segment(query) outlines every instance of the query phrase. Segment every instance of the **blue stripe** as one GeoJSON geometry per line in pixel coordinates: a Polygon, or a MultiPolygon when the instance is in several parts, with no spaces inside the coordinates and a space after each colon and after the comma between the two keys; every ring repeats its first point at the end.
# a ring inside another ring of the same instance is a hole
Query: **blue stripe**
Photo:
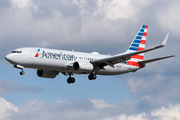
{"type": "Polygon", "coordinates": [[[140,32],[144,32],[144,29],[141,29],[140,32]]]}
{"type": "Polygon", "coordinates": [[[142,36],[144,34],[142,33],[138,33],[139,36],[142,36]]]}
{"type": "Polygon", "coordinates": [[[140,40],[134,40],[133,43],[140,43],[140,40]]]}
{"type": "Polygon", "coordinates": [[[140,40],[134,40],[133,43],[140,43],[142,41],[140,40]]]}
{"type": "Polygon", "coordinates": [[[142,28],[145,28],[146,26],[147,25],[143,25],[142,28]]]}
{"type": "Polygon", "coordinates": [[[139,36],[136,36],[136,39],[141,39],[143,37],[139,36]]]}
{"type": "Polygon", "coordinates": [[[136,47],[139,47],[139,44],[133,44],[130,46],[134,47],[132,46],[136,47]]]}
{"type": "Polygon", "coordinates": [[[129,50],[137,51],[138,49],[139,48],[130,47],[129,50]]]}

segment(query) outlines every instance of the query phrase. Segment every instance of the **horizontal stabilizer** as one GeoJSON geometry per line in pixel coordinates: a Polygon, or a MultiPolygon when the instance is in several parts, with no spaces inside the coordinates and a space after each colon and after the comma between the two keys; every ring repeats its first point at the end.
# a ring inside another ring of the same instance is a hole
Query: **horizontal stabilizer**
{"type": "Polygon", "coordinates": [[[147,60],[141,61],[137,63],[148,63],[160,60],[172,57],[176,56],[174,55],[170,56],[169,56],[158,58],[147,60]]]}

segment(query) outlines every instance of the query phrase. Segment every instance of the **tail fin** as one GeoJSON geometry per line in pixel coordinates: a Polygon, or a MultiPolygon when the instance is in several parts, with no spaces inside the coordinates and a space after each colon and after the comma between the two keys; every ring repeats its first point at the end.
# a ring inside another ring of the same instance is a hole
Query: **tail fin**
{"type": "MultiPolygon", "coordinates": [[[[145,49],[146,39],[147,37],[148,25],[142,25],[140,29],[132,42],[129,48],[126,52],[129,53],[143,50],[145,49]]],[[[131,61],[142,61],[144,58],[144,53],[140,54],[132,56],[131,57],[131,61]]]]}

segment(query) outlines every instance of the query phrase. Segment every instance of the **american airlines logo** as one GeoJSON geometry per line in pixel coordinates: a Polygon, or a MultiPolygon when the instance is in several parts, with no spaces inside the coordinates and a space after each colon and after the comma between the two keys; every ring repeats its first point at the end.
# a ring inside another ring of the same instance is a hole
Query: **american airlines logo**
{"type": "MultiPolygon", "coordinates": [[[[68,54],[58,53],[47,52],[43,51],[42,54],[42,58],[53,59],[65,60],[72,61],[76,61],[76,57],[73,55],[68,54]]],[[[38,51],[35,56],[39,56],[38,51]]]]}
{"type": "Polygon", "coordinates": [[[39,57],[39,53],[37,52],[41,52],[40,51],[39,47],[35,56],[35,57],[39,57]]]}

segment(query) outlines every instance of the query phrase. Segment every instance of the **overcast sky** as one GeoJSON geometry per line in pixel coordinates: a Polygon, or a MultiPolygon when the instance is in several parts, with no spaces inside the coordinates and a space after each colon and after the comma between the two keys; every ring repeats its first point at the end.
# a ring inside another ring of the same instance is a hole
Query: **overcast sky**
{"type": "Polygon", "coordinates": [[[180,72],[179,68],[180,34],[180,17],[179,13],[180,9],[180,0],[44,0],[0,0],[0,71],[0,120],[42,120],[60,120],[144,120],[173,120],[180,119],[180,72]],[[13,66],[4,59],[6,54],[10,53],[14,49],[22,47],[43,47],[70,50],[74,49],[75,51],[92,52],[96,51],[102,54],[109,54],[113,55],[126,51],[142,24],[147,24],[149,27],[146,48],[154,47],[162,42],[167,33],[171,33],[170,34],[167,44],[164,48],[144,54],[146,59],[169,55],[176,55],[176,57],[149,64],[143,69],[136,72],[123,75],[111,76],[97,76],[96,81],[89,81],[86,75],[75,75],[76,80],[75,84],[68,85],[66,81],[67,77],[62,75],[58,76],[54,79],[46,79],[37,77],[36,70],[30,69],[25,69],[25,75],[20,77],[18,69],[13,68],[13,66]]]}

